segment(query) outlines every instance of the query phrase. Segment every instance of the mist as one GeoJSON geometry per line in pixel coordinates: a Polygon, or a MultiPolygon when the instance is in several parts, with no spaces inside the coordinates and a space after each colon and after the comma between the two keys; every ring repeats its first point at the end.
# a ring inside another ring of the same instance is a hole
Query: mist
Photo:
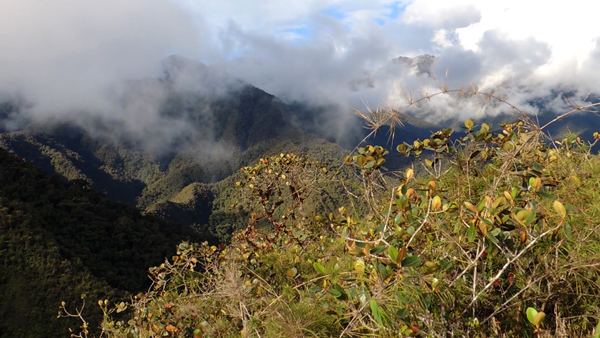
{"type": "MultiPolygon", "coordinates": [[[[600,31],[593,22],[589,5],[575,1],[566,8],[550,4],[541,8],[530,8],[517,2],[489,5],[466,1],[374,1],[367,5],[361,2],[315,1],[293,2],[285,6],[269,1],[255,5],[216,2],[120,0],[94,1],[59,0],[48,2],[29,0],[0,0],[0,42],[4,48],[0,56],[0,96],[4,102],[18,102],[18,112],[4,113],[4,129],[18,129],[27,121],[60,120],[78,124],[92,133],[117,139],[122,137],[135,138],[148,149],[162,151],[184,139],[190,142],[214,142],[210,133],[199,133],[183,119],[171,114],[166,117],[162,109],[174,93],[181,98],[224,95],[244,84],[254,85],[287,102],[300,102],[325,109],[319,123],[335,137],[346,131],[354,117],[353,110],[379,106],[400,109],[432,122],[506,112],[510,108],[500,105],[487,105],[455,95],[441,96],[416,109],[408,109],[406,99],[436,93],[443,84],[452,89],[473,87],[500,95],[530,114],[537,114],[539,107],[530,102],[544,102],[549,110],[560,112],[566,108],[560,93],[568,93],[581,102],[589,93],[598,93],[600,74],[600,31]],[[400,56],[414,57],[425,54],[436,56],[429,72],[424,72],[404,62],[393,62],[400,56]],[[175,63],[169,55],[180,55],[203,63],[175,63]],[[527,15],[536,12],[534,26],[527,15]],[[555,17],[560,17],[561,25],[555,23],[555,17]]],[[[201,115],[210,130],[211,110],[196,111],[201,115]]]]}

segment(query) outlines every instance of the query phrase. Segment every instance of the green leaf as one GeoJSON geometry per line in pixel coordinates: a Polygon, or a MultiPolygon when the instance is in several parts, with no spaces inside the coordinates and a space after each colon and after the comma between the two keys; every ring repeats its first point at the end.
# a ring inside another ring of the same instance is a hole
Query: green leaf
{"type": "Polygon", "coordinates": [[[380,325],[384,325],[383,324],[380,311],[379,312],[379,307],[376,301],[377,300],[371,299],[370,304],[371,309],[373,317],[380,325]]]}
{"type": "Polygon", "coordinates": [[[468,228],[467,233],[467,237],[469,242],[472,243],[475,241],[476,237],[476,230],[474,225],[472,225],[468,228]]]}
{"type": "Polygon", "coordinates": [[[497,240],[497,239],[492,232],[486,232],[486,237],[492,242],[498,245],[501,243],[497,240]]]}
{"type": "Polygon", "coordinates": [[[528,226],[535,220],[536,216],[535,210],[531,210],[531,212],[529,216],[525,221],[525,224],[528,226]]]}
{"type": "Polygon", "coordinates": [[[393,246],[389,246],[391,247],[388,247],[388,253],[393,262],[397,262],[398,253],[398,249],[393,246]]]}
{"type": "Polygon", "coordinates": [[[386,250],[387,248],[387,246],[385,245],[380,245],[376,247],[375,247],[370,250],[370,254],[375,255],[380,253],[386,250]]]}
{"type": "Polygon", "coordinates": [[[450,261],[446,259],[442,259],[440,262],[440,271],[444,271],[454,267],[454,264],[450,261]]]}
{"type": "Polygon", "coordinates": [[[535,186],[535,182],[536,178],[534,177],[530,177],[529,182],[529,186],[530,188],[535,186]]]}
{"type": "Polygon", "coordinates": [[[398,212],[394,219],[394,223],[395,225],[399,224],[402,219],[403,214],[401,213],[403,212],[398,212]]]}
{"type": "Polygon", "coordinates": [[[553,200],[557,199],[556,198],[555,196],[545,192],[541,191],[539,191],[538,194],[543,197],[546,198],[553,200]]]}
{"type": "Polygon", "coordinates": [[[573,237],[572,228],[570,224],[569,223],[565,223],[564,227],[565,235],[570,239],[574,238],[573,237]]]}
{"type": "Polygon", "coordinates": [[[410,315],[410,311],[408,309],[404,308],[402,309],[401,309],[396,312],[396,316],[398,316],[400,318],[405,318],[409,316],[410,315]]]}
{"type": "Polygon", "coordinates": [[[401,266],[406,267],[416,267],[420,265],[422,261],[420,257],[416,256],[411,256],[404,258],[401,263],[401,266]]]}
{"type": "Polygon", "coordinates": [[[600,338],[600,322],[599,322],[595,329],[595,330],[594,334],[592,338],[600,338]]]}
{"type": "Polygon", "coordinates": [[[327,271],[325,267],[324,266],[317,262],[316,261],[313,265],[314,269],[318,272],[322,274],[327,274],[327,271]]]}
{"type": "Polygon", "coordinates": [[[526,310],[527,319],[531,322],[530,323],[534,324],[534,320],[537,314],[538,314],[537,310],[531,307],[528,307],[526,310]]]}
{"type": "Polygon", "coordinates": [[[346,300],[348,299],[348,295],[345,291],[341,285],[337,284],[336,284],[332,287],[340,293],[340,296],[336,297],[337,298],[340,300],[346,300]]]}
{"type": "Polygon", "coordinates": [[[336,298],[340,298],[342,295],[342,293],[336,288],[331,287],[328,291],[332,296],[336,298]]]}
{"type": "Polygon", "coordinates": [[[314,286],[309,289],[309,290],[311,293],[315,293],[320,292],[323,290],[323,287],[319,286],[314,286]]]}

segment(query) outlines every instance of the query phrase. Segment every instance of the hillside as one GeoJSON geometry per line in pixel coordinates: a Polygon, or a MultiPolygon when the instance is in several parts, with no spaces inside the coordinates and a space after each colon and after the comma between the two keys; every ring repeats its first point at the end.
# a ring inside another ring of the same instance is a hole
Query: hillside
{"type": "MultiPolygon", "coordinates": [[[[240,168],[265,156],[283,153],[310,154],[314,159],[327,163],[340,163],[342,158],[370,132],[363,128],[363,120],[335,105],[317,107],[298,102],[287,104],[260,89],[236,80],[226,74],[215,73],[212,69],[198,62],[173,55],[163,62],[164,77],[131,82],[127,100],[135,102],[136,96],[148,92],[160,92],[166,96],[157,108],[160,120],[167,135],[157,130],[140,135],[124,130],[121,124],[95,119],[68,122],[59,120],[31,121],[18,131],[0,133],[0,145],[40,167],[46,172],[60,175],[70,180],[77,179],[88,181],[93,189],[106,194],[109,198],[134,205],[141,209],[184,224],[213,228],[220,226],[212,215],[227,213],[222,202],[213,203],[212,198],[228,198],[219,196],[224,189],[221,182],[237,172],[240,168]],[[191,198],[199,202],[181,204],[175,201],[180,194],[196,194],[194,189],[184,192],[185,187],[201,183],[208,193],[191,198]],[[159,148],[149,146],[153,139],[162,140],[159,148]]],[[[386,145],[390,148],[404,141],[426,137],[435,126],[409,116],[403,116],[405,125],[397,129],[393,144],[389,143],[389,136],[384,129],[365,142],[386,145]]],[[[396,156],[388,160],[388,169],[397,169],[407,164],[406,160],[396,156]]],[[[5,104],[5,118],[19,114],[13,105],[5,104]]]]}
{"type": "Polygon", "coordinates": [[[108,336],[125,337],[132,334],[183,337],[305,337],[416,337],[439,336],[495,337],[596,337],[600,331],[600,251],[599,156],[589,151],[600,139],[598,132],[590,141],[571,137],[551,148],[539,130],[526,128],[524,123],[503,124],[501,132],[492,132],[487,124],[476,125],[469,119],[464,124],[465,133],[446,129],[432,133],[428,139],[399,147],[390,153],[376,146],[362,147],[344,161],[359,175],[354,179],[362,188],[334,212],[310,217],[304,209],[307,193],[318,193],[322,184],[339,181],[315,161],[286,154],[264,158],[243,169],[235,185],[242,197],[239,202],[252,210],[245,229],[235,232],[230,245],[217,248],[202,244],[182,243],[177,257],[167,263],[149,270],[159,280],[151,292],[129,304],[128,325],[118,325],[110,318],[102,323],[108,336]],[[429,172],[408,169],[397,179],[381,176],[380,167],[386,157],[398,153],[417,160],[424,151],[432,154],[429,172]],[[295,202],[293,209],[281,203],[289,198],[295,202]],[[369,206],[365,209],[354,208],[358,200],[369,206]]]}
{"type": "MultiPolygon", "coordinates": [[[[210,237],[186,232],[177,224],[165,222],[153,217],[143,216],[131,206],[111,201],[102,194],[92,191],[86,181],[78,180],[68,182],[58,176],[50,176],[28,162],[9,153],[0,147],[0,240],[0,292],[4,300],[0,309],[0,335],[8,337],[36,337],[49,336],[56,337],[65,335],[67,323],[56,319],[57,306],[64,300],[71,304],[80,302],[79,295],[85,293],[93,302],[108,297],[120,299],[128,292],[136,293],[143,291],[150,285],[145,266],[158,264],[175,253],[175,246],[183,240],[202,241],[210,237]]],[[[100,314],[96,307],[89,307],[84,313],[92,318],[99,318],[100,314]]]]}

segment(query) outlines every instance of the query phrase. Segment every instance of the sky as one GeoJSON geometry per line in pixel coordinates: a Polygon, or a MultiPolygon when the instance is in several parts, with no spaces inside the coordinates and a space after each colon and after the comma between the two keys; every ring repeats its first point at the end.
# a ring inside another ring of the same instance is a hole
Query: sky
{"type": "MultiPolygon", "coordinates": [[[[600,25],[597,20],[600,3],[579,0],[542,2],[537,1],[375,0],[366,1],[310,0],[217,1],[211,0],[0,0],[0,97],[20,97],[30,103],[27,113],[40,117],[73,117],[85,111],[124,120],[133,126],[144,120],[160,124],[155,107],[148,104],[130,104],[126,110],[115,100],[122,82],[161,76],[161,60],[175,53],[201,61],[213,69],[243,80],[285,100],[300,100],[317,104],[336,103],[346,107],[385,106],[404,107],[404,97],[435,93],[443,82],[453,89],[472,86],[504,96],[511,102],[533,113],[537,109],[529,104],[533,100],[541,100],[558,111],[566,108],[560,94],[569,93],[579,99],[600,90],[600,25]],[[400,56],[414,57],[423,54],[435,55],[432,75],[417,74],[408,67],[389,67],[391,60],[400,56]]],[[[490,111],[448,95],[430,103],[424,116],[431,120],[456,117],[464,118],[490,111]]],[[[146,93],[160,99],[161,93],[146,93]]]]}

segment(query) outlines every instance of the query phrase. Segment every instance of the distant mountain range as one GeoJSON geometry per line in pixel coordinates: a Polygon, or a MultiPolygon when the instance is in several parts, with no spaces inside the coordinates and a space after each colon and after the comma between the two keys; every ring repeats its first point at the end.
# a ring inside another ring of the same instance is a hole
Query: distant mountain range
{"type": "MultiPolygon", "coordinates": [[[[365,137],[369,131],[363,128],[364,121],[336,105],[315,106],[300,102],[286,103],[260,89],[196,61],[175,55],[163,60],[163,77],[129,82],[123,100],[124,109],[149,95],[159,96],[156,120],[145,132],[130,132],[127,125],[104,119],[88,119],[84,122],[52,121],[41,124],[36,121],[25,123],[19,112],[23,102],[6,102],[0,105],[0,146],[34,163],[47,172],[61,175],[68,179],[81,179],[89,181],[94,189],[106,193],[108,197],[134,205],[144,210],[173,215],[173,206],[168,213],[164,207],[186,188],[200,184],[210,193],[202,196],[217,196],[219,192],[218,183],[236,172],[239,168],[267,155],[283,152],[308,153],[318,160],[335,164],[365,137]],[[13,131],[16,125],[23,125],[19,130],[13,131]],[[342,121],[340,113],[347,117],[342,121]]],[[[391,150],[398,144],[428,137],[431,132],[450,125],[461,126],[461,121],[446,121],[442,127],[409,115],[400,115],[404,126],[397,128],[392,145],[386,125],[366,143],[385,145],[391,150]]],[[[430,76],[435,59],[433,55],[423,55],[414,58],[398,57],[377,72],[410,71],[423,76],[430,76]]],[[[572,117],[569,124],[558,124],[550,130],[555,136],[570,129],[589,137],[595,130],[588,115],[572,117]]],[[[211,213],[209,201],[199,213],[197,209],[191,214],[203,223],[210,217],[198,215],[211,213]]],[[[402,158],[390,156],[386,167],[396,169],[405,163],[402,158]]],[[[496,116],[485,120],[496,124],[508,120],[514,120],[515,116],[496,116]]],[[[553,115],[547,111],[539,117],[541,121],[549,120],[553,115]]],[[[168,216],[173,219],[188,219],[192,216],[168,216]]]]}
{"type": "MultiPolygon", "coordinates": [[[[167,212],[164,207],[187,187],[190,192],[193,185],[203,184],[210,193],[201,198],[218,194],[216,183],[235,173],[242,166],[251,163],[264,156],[283,152],[308,153],[317,160],[337,165],[343,156],[367,134],[362,125],[363,121],[355,116],[348,121],[347,134],[333,135],[331,124],[341,106],[315,107],[298,102],[287,104],[256,87],[214,72],[202,63],[172,55],[163,62],[164,77],[130,83],[129,95],[151,91],[167,93],[160,109],[160,116],[166,124],[174,121],[185,125],[177,135],[164,139],[170,143],[159,150],[145,148],[139,139],[129,138],[127,132],[119,132],[120,125],[111,126],[99,121],[83,126],[63,121],[41,125],[34,120],[20,130],[0,134],[1,146],[43,168],[46,172],[61,175],[68,179],[81,179],[89,181],[94,189],[106,193],[109,198],[139,206],[142,210],[153,211],[165,215],[173,215],[172,211],[167,212]]],[[[395,142],[407,141],[420,137],[426,137],[436,126],[406,115],[404,121],[406,125],[397,134],[395,142]]],[[[211,212],[208,201],[199,213],[197,209],[191,213],[202,223],[209,218],[198,215],[211,212]]],[[[0,111],[6,119],[19,112],[7,103],[0,111]]],[[[380,132],[372,141],[381,144],[389,142],[385,132],[380,132]]],[[[172,219],[186,219],[190,216],[175,215],[172,219]]]]}

